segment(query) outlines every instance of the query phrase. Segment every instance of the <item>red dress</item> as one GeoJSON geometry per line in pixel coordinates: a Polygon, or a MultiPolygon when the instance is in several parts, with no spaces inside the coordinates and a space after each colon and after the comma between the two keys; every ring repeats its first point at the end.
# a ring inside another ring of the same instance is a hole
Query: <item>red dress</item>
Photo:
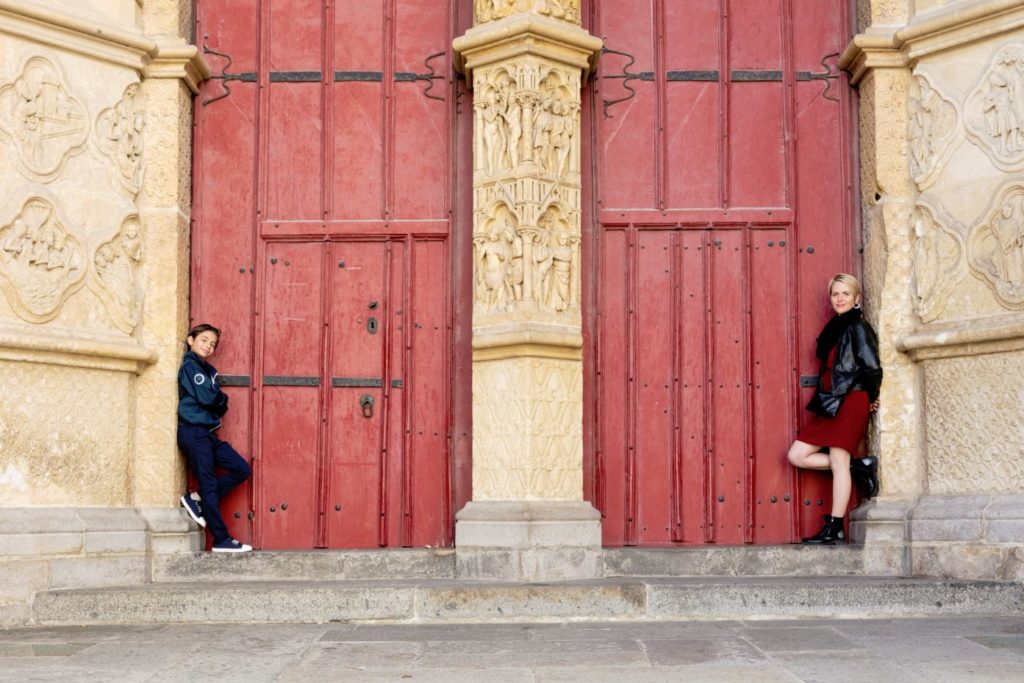
{"type": "MultiPolygon", "coordinates": [[[[841,448],[857,456],[857,450],[866,432],[870,415],[870,403],[866,390],[852,390],[845,395],[838,413],[834,418],[825,417],[812,413],[810,418],[797,435],[797,440],[812,445],[841,448]]],[[[826,391],[831,389],[831,377],[836,349],[833,347],[822,370],[823,387],[826,391]]]]}

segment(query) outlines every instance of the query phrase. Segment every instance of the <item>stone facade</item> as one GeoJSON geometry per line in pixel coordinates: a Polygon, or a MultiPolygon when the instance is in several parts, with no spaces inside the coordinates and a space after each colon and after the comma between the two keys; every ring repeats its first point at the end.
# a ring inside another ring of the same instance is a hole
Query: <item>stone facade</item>
{"type": "Polygon", "coordinates": [[[873,441],[882,458],[882,497],[859,510],[855,535],[880,554],[885,546],[903,546],[906,569],[916,574],[959,577],[1022,578],[1022,536],[1017,532],[1024,496],[1020,426],[1024,412],[1024,388],[1019,380],[1024,348],[1024,187],[1019,180],[1024,160],[1024,8],[1017,2],[860,2],[860,32],[842,59],[861,95],[861,176],[866,287],[881,337],[886,379],[873,441]]]}
{"type": "MultiPolygon", "coordinates": [[[[177,366],[188,315],[192,95],[209,71],[193,43],[190,0],[0,0],[0,421],[0,624],[25,621],[32,594],[43,589],[146,581],[162,554],[195,552],[201,540],[174,506],[185,476],[174,441],[177,366]]],[[[1024,8],[1018,0],[859,0],[856,37],[841,60],[860,96],[860,180],[867,307],[880,336],[886,379],[870,442],[881,458],[882,496],[856,511],[853,529],[867,573],[1024,580],[1024,387],[1024,100],[1024,8]]],[[[601,572],[599,516],[582,498],[580,259],[579,91],[599,54],[600,42],[582,30],[579,0],[475,1],[476,26],[456,43],[457,58],[474,87],[474,497],[457,521],[458,571],[462,577],[540,580],[592,576],[601,572]]]]}
{"type": "Polygon", "coordinates": [[[192,28],[190,1],[114,0],[100,3],[65,0],[2,0],[0,7],[0,298],[0,577],[0,623],[19,620],[26,595],[40,588],[66,587],[145,579],[151,552],[192,550],[199,541],[172,507],[183,482],[183,469],[174,441],[177,367],[188,310],[188,234],[190,203],[191,96],[209,69],[187,40],[192,28]],[[178,537],[168,545],[160,540],[168,534],[178,537]]]}

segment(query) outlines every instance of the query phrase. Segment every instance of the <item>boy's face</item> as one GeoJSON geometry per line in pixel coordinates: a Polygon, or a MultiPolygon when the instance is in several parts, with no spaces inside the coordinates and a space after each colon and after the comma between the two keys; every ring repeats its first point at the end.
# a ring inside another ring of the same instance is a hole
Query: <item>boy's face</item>
{"type": "Polygon", "coordinates": [[[218,343],[218,337],[214,332],[207,330],[193,336],[189,336],[187,340],[190,350],[202,359],[206,360],[214,354],[218,343]]]}

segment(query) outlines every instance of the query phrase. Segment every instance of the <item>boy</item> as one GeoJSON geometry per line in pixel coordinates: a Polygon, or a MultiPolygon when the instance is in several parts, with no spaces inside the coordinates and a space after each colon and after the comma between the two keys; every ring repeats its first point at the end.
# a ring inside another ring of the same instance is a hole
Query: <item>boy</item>
{"type": "Polygon", "coordinates": [[[217,370],[207,362],[216,350],[221,331],[209,324],[199,324],[188,333],[186,344],[187,348],[178,375],[179,395],[177,441],[198,481],[198,491],[182,496],[181,503],[191,518],[202,527],[208,528],[213,537],[212,552],[246,553],[253,549],[250,545],[241,543],[230,536],[219,510],[220,500],[231,490],[250,476],[250,466],[228,443],[218,439],[214,432],[221,426],[221,418],[227,411],[228,396],[216,385],[217,370]],[[219,479],[215,473],[215,467],[226,471],[219,479]]]}

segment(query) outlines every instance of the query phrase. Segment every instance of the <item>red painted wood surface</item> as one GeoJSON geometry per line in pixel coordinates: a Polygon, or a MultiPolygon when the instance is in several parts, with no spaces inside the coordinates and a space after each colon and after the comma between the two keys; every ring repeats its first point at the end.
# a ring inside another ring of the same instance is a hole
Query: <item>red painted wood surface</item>
{"type": "Polygon", "coordinates": [[[455,220],[469,224],[471,176],[463,139],[470,132],[471,107],[458,107],[456,94],[467,95],[452,77],[450,41],[472,21],[464,8],[450,1],[206,0],[197,4],[197,38],[218,77],[204,83],[195,108],[192,320],[213,322],[225,331],[215,362],[223,375],[235,378],[224,434],[254,464],[253,478],[225,501],[224,513],[234,536],[266,549],[443,546],[452,544],[455,506],[469,500],[469,327],[468,282],[469,244],[453,230],[455,220]]]}
{"type": "Polygon", "coordinates": [[[787,0],[593,0],[583,3],[591,32],[604,38],[607,51],[585,97],[584,129],[591,151],[585,158],[584,251],[590,271],[585,296],[585,494],[601,511],[606,545],[788,543],[815,531],[830,502],[830,477],[817,473],[795,472],[785,454],[801,423],[812,390],[798,387],[800,375],[817,375],[813,341],[829,314],[826,285],[831,274],[856,269],[851,162],[853,138],[850,91],[843,77],[826,78],[849,37],[848,2],[787,0]]]}

